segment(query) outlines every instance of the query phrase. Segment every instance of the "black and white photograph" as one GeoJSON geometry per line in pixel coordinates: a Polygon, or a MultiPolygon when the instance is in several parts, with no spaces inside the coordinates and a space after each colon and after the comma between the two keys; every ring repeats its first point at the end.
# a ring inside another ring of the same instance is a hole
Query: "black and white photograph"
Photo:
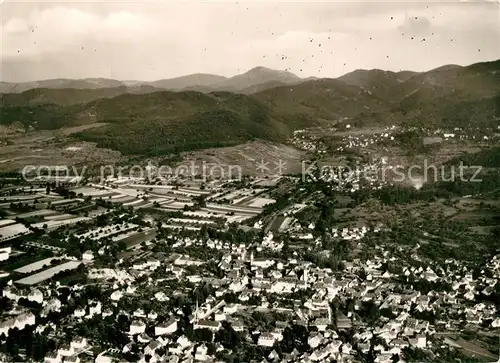
{"type": "Polygon", "coordinates": [[[500,363],[500,3],[496,0],[390,1],[364,0],[106,0],[0,0],[0,363],[36,362],[51,363],[500,363]]]}

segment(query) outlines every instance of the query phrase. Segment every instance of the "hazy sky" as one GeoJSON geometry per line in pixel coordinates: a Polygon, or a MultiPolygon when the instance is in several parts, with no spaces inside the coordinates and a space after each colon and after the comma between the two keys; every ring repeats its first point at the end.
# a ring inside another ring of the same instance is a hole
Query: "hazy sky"
{"type": "Polygon", "coordinates": [[[287,69],[301,76],[335,77],[358,68],[378,68],[397,71],[403,69],[421,71],[447,64],[466,64],[500,58],[500,7],[498,3],[482,1],[452,2],[384,2],[366,1],[320,2],[222,1],[212,2],[178,1],[104,2],[18,2],[6,0],[0,5],[1,31],[1,78],[5,81],[24,81],[36,79],[102,77],[126,80],[153,80],[200,72],[230,76],[260,65],[277,69],[287,69]]]}

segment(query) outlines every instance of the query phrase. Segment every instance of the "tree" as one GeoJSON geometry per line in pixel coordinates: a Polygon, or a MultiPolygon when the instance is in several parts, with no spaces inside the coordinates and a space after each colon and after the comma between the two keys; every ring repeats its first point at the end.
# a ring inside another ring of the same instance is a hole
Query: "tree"
{"type": "Polygon", "coordinates": [[[203,329],[198,329],[194,330],[194,335],[193,337],[196,342],[212,342],[213,340],[213,335],[212,331],[206,328],[201,328],[203,329]]]}
{"type": "Polygon", "coordinates": [[[199,208],[203,208],[207,206],[206,205],[205,195],[201,195],[193,198],[193,200],[195,203],[195,207],[199,209],[199,208]]]}
{"type": "Polygon", "coordinates": [[[287,258],[288,258],[290,254],[290,250],[289,246],[290,238],[288,233],[284,236],[283,241],[283,245],[282,252],[284,257],[287,258]]]}
{"type": "Polygon", "coordinates": [[[327,231],[331,230],[334,220],[334,206],[332,200],[323,200],[320,206],[321,210],[320,215],[315,225],[315,230],[323,237],[327,231]]]}
{"type": "Polygon", "coordinates": [[[242,339],[239,334],[235,331],[229,323],[223,321],[222,325],[222,329],[218,330],[215,334],[214,339],[217,342],[221,343],[224,347],[224,348],[233,350],[241,344],[242,339]]]}
{"type": "Polygon", "coordinates": [[[296,349],[300,352],[304,352],[308,347],[307,343],[308,337],[308,333],[307,328],[301,325],[293,324],[292,326],[286,327],[283,333],[283,339],[280,344],[281,348],[283,352],[289,353],[296,349]]]}

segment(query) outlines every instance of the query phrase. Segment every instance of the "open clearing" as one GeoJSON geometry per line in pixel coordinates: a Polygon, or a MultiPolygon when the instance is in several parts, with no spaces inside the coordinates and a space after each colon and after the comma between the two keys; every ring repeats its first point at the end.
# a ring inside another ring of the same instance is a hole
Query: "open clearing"
{"type": "Polygon", "coordinates": [[[183,154],[184,162],[206,162],[208,171],[210,168],[210,164],[225,166],[224,171],[228,174],[231,172],[236,177],[237,167],[241,168],[242,174],[255,176],[270,175],[276,175],[280,174],[278,168],[279,163],[281,160],[283,167],[282,173],[297,173],[301,171],[301,161],[306,153],[293,147],[282,144],[277,144],[261,141],[254,141],[240,145],[228,147],[209,149],[191,152],[183,154]],[[258,169],[259,163],[268,163],[264,165],[267,169],[258,169]]]}
{"type": "Polygon", "coordinates": [[[58,130],[43,130],[13,133],[4,136],[6,143],[0,147],[0,171],[20,170],[27,165],[74,165],[84,162],[93,165],[101,163],[111,163],[120,160],[120,153],[112,150],[96,148],[95,144],[77,141],[71,138],[71,134],[90,128],[99,127],[105,125],[102,123],[94,123],[94,124],[65,128],[58,130]]]}

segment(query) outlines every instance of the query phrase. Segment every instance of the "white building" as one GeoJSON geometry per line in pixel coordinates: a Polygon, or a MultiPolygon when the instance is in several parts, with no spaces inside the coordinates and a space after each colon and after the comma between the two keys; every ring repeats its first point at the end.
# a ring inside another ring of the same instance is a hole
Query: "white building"
{"type": "Polygon", "coordinates": [[[88,261],[93,261],[94,257],[94,255],[92,251],[90,250],[86,250],[82,255],[82,260],[85,261],[90,262],[88,261]]]}
{"type": "Polygon", "coordinates": [[[314,349],[320,345],[323,340],[323,335],[322,337],[321,333],[317,333],[319,334],[312,334],[308,339],[308,345],[313,349],[314,349]]]}
{"type": "Polygon", "coordinates": [[[204,345],[202,345],[197,347],[195,355],[195,360],[200,361],[204,361],[208,359],[207,352],[208,350],[206,346],[204,345]]]}
{"type": "Polygon", "coordinates": [[[86,347],[88,343],[86,338],[84,337],[74,337],[71,343],[71,347],[75,350],[80,350],[86,347]]]}
{"type": "Polygon", "coordinates": [[[144,322],[138,321],[136,321],[131,323],[129,333],[131,335],[135,335],[144,333],[145,331],[146,326],[144,322]]]}
{"type": "Polygon", "coordinates": [[[58,354],[57,352],[48,352],[45,357],[44,359],[44,363],[59,363],[61,362],[61,358],[58,354]]]}
{"type": "Polygon", "coordinates": [[[11,251],[11,247],[2,247],[4,248],[0,248],[0,261],[4,261],[8,259],[10,255],[11,251]]]}
{"type": "Polygon", "coordinates": [[[75,309],[75,311],[73,313],[74,316],[78,318],[81,317],[85,316],[85,309],[83,308],[81,309],[75,309]]]}
{"type": "Polygon", "coordinates": [[[122,298],[123,294],[121,291],[117,290],[115,291],[111,294],[110,299],[113,301],[118,301],[122,298]]]}
{"type": "Polygon", "coordinates": [[[0,335],[5,334],[7,337],[10,329],[16,328],[22,331],[26,326],[35,325],[35,315],[30,312],[26,313],[23,313],[16,316],[0,322],[0,335]]]}
{"type": "Polygon", "coordinates": [[[161,324],[155,327],[155,335],[157,336],[162,335],[166,335],[175,333],[177,330],[177,320],[173,319],[163,324],[161,324]]]}
{"type": "Polygon", "coordinates": [[[38,289],[35,289],[31,290],[27,297],[28,300],[36,302],[40,304],[44,303],[43,302],[43,293],[38,289]]]}
{"type": "Polygon", "coordinates": [[[74,354],[74,350],[72,346],[69,344],[63,344],[58,350],[58,354],[61,356],[66,357],[70,356],[74,354]]]}
{"type": "Polygon", "coordinates": [[[271,334],[267,334],[265,333],[260,335],[257,343],[259,346],[272,347],[274,344],[276,340],[276,338],[271,334]]]}

